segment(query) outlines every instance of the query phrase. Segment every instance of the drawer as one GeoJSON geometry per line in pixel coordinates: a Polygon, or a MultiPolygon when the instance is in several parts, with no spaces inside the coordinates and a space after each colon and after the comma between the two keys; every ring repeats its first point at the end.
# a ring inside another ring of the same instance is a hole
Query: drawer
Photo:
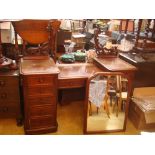
{"type": "Polygon", "coordinates": [[[32,96],[41,95],[50,94],[48,95],[53,94],[54,94],[55,88],[50,86],[38,86],[40,87],[35,87],[27,88],[27,92],[28,96],[32,96]]]}
{"type": "Polygon", "coordinates": [[[3,88],[8,88],[8,89],[16,87],[19,85],[19,81],[18,77],[14,77],[4,76],[5,77],[0,77],[0,89],[3,88]]]}
{"type": "Polygon", "coordinates": [[[53,94],[49,96],[45,96],[41,95],[43,96],[33,97],[28,97],[28,104],[33,106],[36,105],[46,105],[47,104],[56,105],[56,98],[53,94]]]}
{"type": "Polygon", "coordinates": [[[29,110],[30,117],[37,116],[43,116],[50,115],[55,116],[56,112],[56,106],[46,105],[42,106],[31,106],[29,110]]]}
{"type": "Polygon", "coordinates": [[[56,76],[48,75],[39,75],[37,76],[29,76],[25,77],[24,81],[25,85],[25,86],[32,87],[38,85],[55,85],[56,76]]]}
{"type": "Polygon", "coordinates": [[[59,88],[75,88],[84,87],[86,82],[86,80],[84,79],[62,79],[64,80],[59,80],[59,88]]]}
{"type": "Polygon", "coordinates": [[[50,127],[56,125],[56,118],[52,116],[45,116],[43,117],[36,117],[30,118],[29,123],[31,128],[33,129],[37,128],[50,127]]]}
{"type": "Polygon", "coordinates": [[[5,90],[0,90],[0,103],[3,102],[15,101],[19,101],[19,94],[18,90],[16,91],[10,91],[12,90],[6,91],[7,90],[3,91],[5,90]]]}
{"type": "Polygon", "coordinates": [[[17,116],[15,115],[19,114],[20,110],[18,106],[0,106],[0,117],[4,117],[17,116]]]}

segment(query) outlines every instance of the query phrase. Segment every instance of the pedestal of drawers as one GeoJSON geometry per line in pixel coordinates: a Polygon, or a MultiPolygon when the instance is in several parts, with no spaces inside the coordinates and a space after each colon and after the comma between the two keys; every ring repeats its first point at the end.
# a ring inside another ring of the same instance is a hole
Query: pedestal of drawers
{"type": "Polygon", "coordinates": [[[25,118],[24,125],[26,134],[40,134],[44,133],[53,132],[57,130],[57,122],[56,118],[57,114],[57,81],[58,79],[57,74],[52,74],[54,75],[49,74],[45,75],[46,74],[41,74],[37,75],[28,75],[22,76],[23,82],[24,102],[24,108],[25,118]]]}
{"type": "Polygon", "coordinates": [[[0,118],[16,118],[17,120],[17,125],[21,125],[22,121],[20,101],[19,84],[19,75],[18,71],[3,70],[3,72],[1,69],[0,74],[0,118]]]}

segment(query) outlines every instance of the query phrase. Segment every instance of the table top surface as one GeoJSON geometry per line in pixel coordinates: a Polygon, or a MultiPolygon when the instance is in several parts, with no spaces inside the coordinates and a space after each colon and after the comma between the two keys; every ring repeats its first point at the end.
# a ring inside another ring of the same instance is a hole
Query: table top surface
{"type": "Polygon", "coordinates": [[[102,72],[103,70],[99,68],[92,63],[88,64],[90,63],[79,63],[74,64],[57,64],[58,68],[59,68],[60,72],[58,76],[59,79],[66,79],[81,78],[87,78],[93,75],[98,72],[102,72]]]}
{"type": "Polygon", "coordinates": [[[58,68],[55,64],[53,60],[54,59],[49,58],[51,59],[47,58],[49,59],[42,59],[41,61],[41,58],[38,62],[38,60],[34,60],[28,59],[24,60],[23,57],[20,62],[20,73],[23,75],[41,74],[57,74],[59,73],[59,69],[58,68]]]}
{"type": "Polygon", "coordinates": [[[126,72],[130,71],[134,71],[137,70],[136,67],[128,63],[117,57],[116,58],[114,57],[111,57],[107,58],[94,58],[94,61],[97,62],[97,63],[108,71],[115,72],[121,72],[126,71],[126,72]]]}

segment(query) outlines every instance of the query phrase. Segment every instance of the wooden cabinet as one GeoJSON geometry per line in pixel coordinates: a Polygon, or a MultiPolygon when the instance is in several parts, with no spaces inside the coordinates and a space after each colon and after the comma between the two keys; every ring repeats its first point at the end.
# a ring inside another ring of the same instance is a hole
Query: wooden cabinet
{"type": "Polygon", "coordinates": [[[24,115],[25,113],[24,125],[25,133],[28,134],[40,134],[49,132],[53,132],[57,130],[57,91],[58,75],[59,71],[55,65],[52,59],[48,59],[46,60],[21,60],[21,65],[20,72],[22,76],[23,85],[24,105],[24,115]]]}
{"type": "Polygon", "coordinates": [[[20,125],[21,123],[21,110],[20,101],[19,84],[19,75],[18,71],[11,71],[3,69],[3,70],[0,71],[0,118],[16,118],[17,120],[17,125],[20,125]]]}

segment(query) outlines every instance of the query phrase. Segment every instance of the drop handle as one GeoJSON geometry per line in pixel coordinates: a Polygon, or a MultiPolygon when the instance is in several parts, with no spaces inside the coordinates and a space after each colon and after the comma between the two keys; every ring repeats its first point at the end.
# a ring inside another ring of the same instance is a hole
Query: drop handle
{"type": "Polygon", "coordinates": [[[6,93],[2,93],[1,96],[2,99],[6,99],[7,98],[7,94],[6,93]]]}

